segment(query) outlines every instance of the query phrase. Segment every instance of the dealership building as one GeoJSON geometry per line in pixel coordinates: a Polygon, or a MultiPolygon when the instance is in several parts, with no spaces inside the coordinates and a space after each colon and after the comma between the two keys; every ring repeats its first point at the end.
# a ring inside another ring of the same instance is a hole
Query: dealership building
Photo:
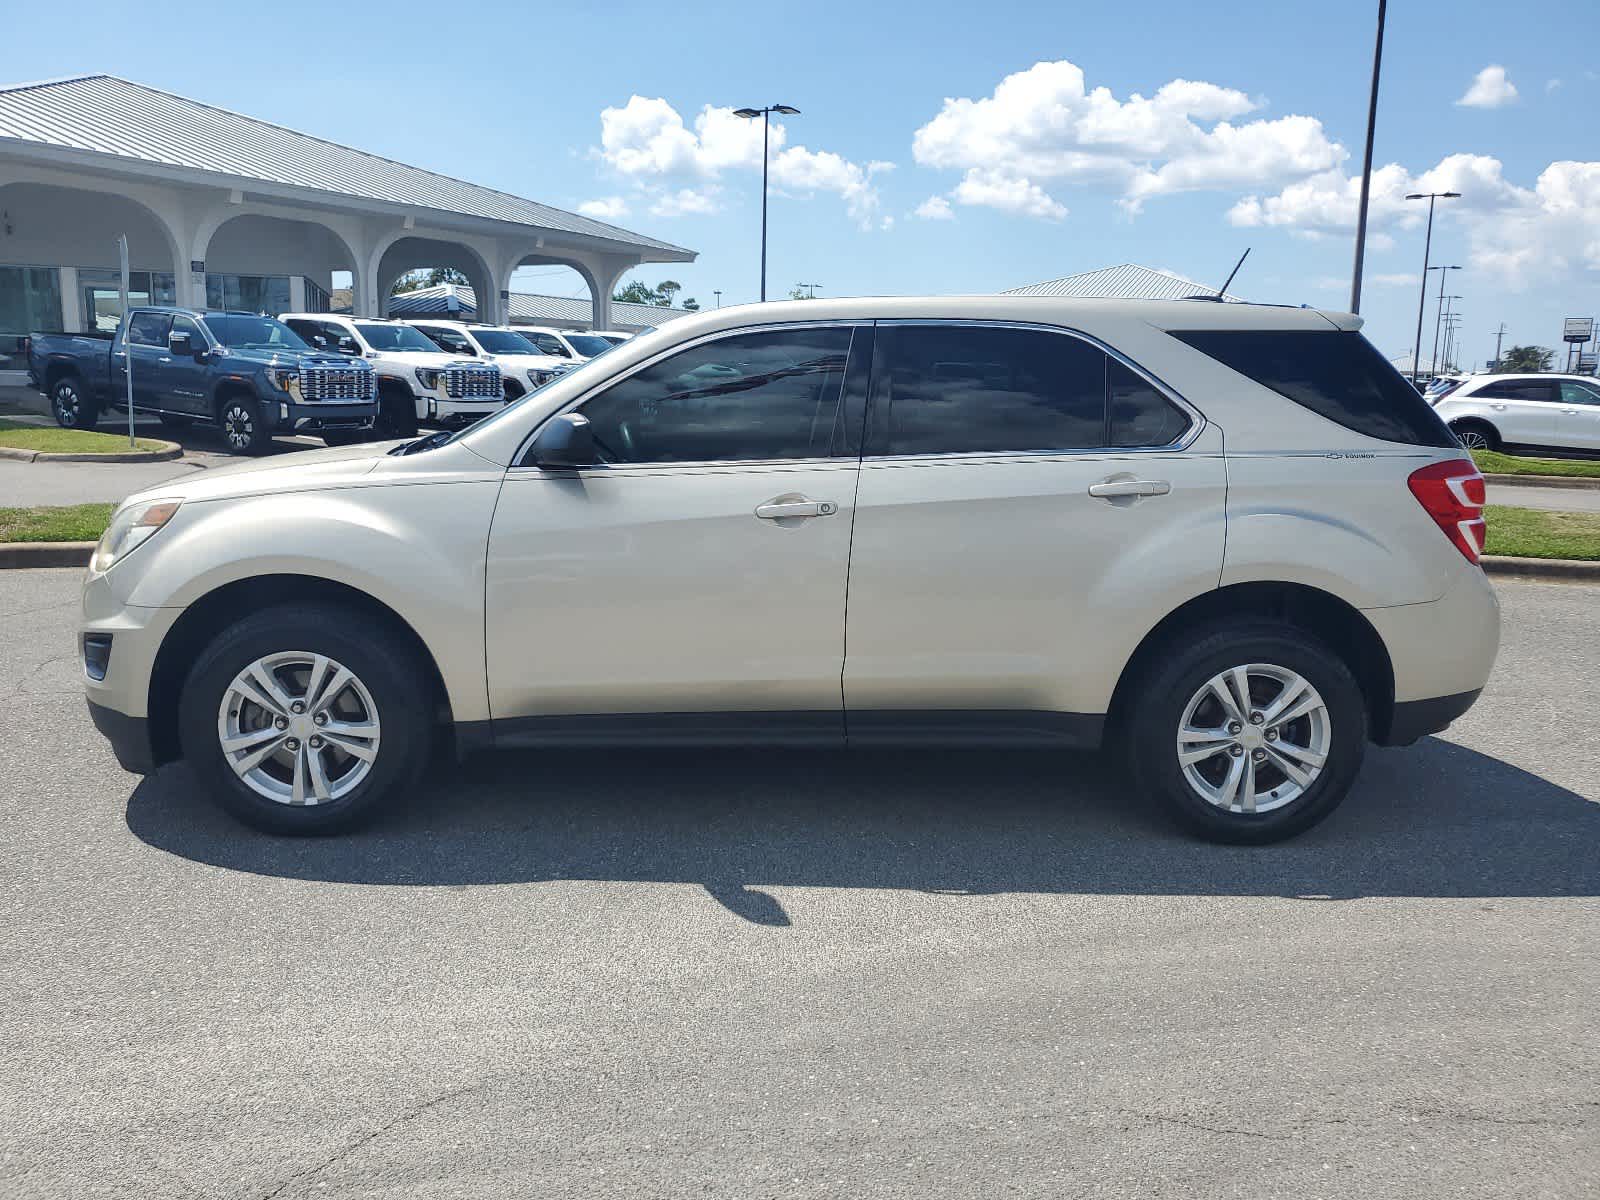
{"type": "Polygon", "coordinates": [[[478,319],[500,324],[510,320],[512,273],[521,266],[570,266],[589,287],[592,326],[613,327],[612,291],[625,273],[641,264],[693,262],[696,252],[557,208],[404,164],[116,77],[95,75],[0,87],[0,385],[19,383],[18,341],[30,332],[113,328],[121,314],[118,235],[128,235],[132,302],[272,312],[328,310],[336,273],[348,274],[354,314],[385,316],[390,287],[406,271],[442,266],[460,271],[471,284],[478,319]]]}

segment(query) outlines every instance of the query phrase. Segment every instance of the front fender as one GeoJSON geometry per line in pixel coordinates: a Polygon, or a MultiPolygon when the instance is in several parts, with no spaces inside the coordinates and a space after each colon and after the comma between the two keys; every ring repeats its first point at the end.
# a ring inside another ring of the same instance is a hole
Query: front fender
{"type": "Polygon", "coordinates": [[[263,576],[303,575],[335,581],[362,592],[390,608],[416,632],[435,658],[457,721],[488,718],[483,633],[485,552],[498,481],[432,486],[365,487],[268,495],[233,500],[188,502],[145,552],[136,551],[108,575],[126,604],[156,608],[185,608],[226,584],[263,576]]]}

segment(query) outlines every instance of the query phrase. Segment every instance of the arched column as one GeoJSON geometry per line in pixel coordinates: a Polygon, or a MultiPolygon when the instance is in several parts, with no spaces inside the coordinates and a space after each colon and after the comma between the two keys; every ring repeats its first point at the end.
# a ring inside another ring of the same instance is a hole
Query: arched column
{"type": "MultiPolygon", "coordinates": [[[[206,306],[206,277],[213,273],[280,275],[314,277],[331,290],[331,272],[348,269],[352,274],[353,306],[361,302],[363,256],[356,251],[362,232],[355,221],[309,216],[305,210],[250,203],[228,203],[209,208],[195,219],[189,243],[189,263],[203,263],[201,271],[184,271],[190,290],[190,306],[206,306]],[[219,238],[230,224],[241,220],[257,222],[247,258],[216,258],[219,238]]],[[[300,308],[291,286],[291,308],[300,308]]]]}
{"type": "Polygon", "coordinates": [[[375,315],[385,315],[389,290],[397,279],[407,271],[425,267],[445,267],[459,271],[466,276],[475,293],[477,308],[477,320],[499,325],[504,320],[498,301],[497,275],[480,247],[467,240],[431,236],[425,232],[403,231],[396,235],[381,239],[370,256],[373,285],[379,310],[375,315]]]}
{"type": "Polygon", "coordinates": [[[542,239],[531,248],[513,247],[501,261],[501,268],[497,277],[502,292],[509,293],[513,273],[520,267],[548,265],[568,267],[578,273],[584,280],[590,291],[593,327],[599,329],[609,328],[611,296],[621,277],[629,270],[638,265],[640,260],[632,257],[568,252],[543,246],[542,239]]]}

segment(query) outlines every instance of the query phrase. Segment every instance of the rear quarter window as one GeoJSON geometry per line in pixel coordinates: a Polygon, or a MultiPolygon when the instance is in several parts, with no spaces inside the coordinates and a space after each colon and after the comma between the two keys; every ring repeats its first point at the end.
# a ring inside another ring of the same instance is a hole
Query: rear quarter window
{"type": "Polygon", "coordinates": [[[1172,336],[1261,385],[1349,430],[1377,439],[1410,445],[1455,448],[1459,443],[1424,399],[1360,333],[1329,329],[1325,331],[1279,330],[1203,330],[1169,331],[1172,336]]]}

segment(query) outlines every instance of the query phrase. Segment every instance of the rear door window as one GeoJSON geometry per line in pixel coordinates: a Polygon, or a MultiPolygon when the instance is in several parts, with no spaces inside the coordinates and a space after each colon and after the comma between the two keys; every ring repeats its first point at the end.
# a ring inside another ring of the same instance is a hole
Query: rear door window
{"type": "Polygon", "coordinates": [[[1545,380],[1503,380],[1490,382],[1473,393],[1474,398],[1500,399],[1552,403],[1557,401],[1558,397],[1555,382],[1545,380]]]}
{"type": "Polygon", "coordinates": [[[1182,436],[1191,420],[1150,382],[1088,341],[1064,332],[975,325],[902,325],[887,323],[878,327],[867,454],[893,456],[1056,451],[1170,445],[1182,436]]]}
{"type": "Polygon", "coordinates": [[[1259,384],[1345,428],[1370,437],[1403,444],[1453,448],[1459,444],[1424,399],[1360,333],[1332,330],[1173,330],[1169,334],[1259,384]]]}

